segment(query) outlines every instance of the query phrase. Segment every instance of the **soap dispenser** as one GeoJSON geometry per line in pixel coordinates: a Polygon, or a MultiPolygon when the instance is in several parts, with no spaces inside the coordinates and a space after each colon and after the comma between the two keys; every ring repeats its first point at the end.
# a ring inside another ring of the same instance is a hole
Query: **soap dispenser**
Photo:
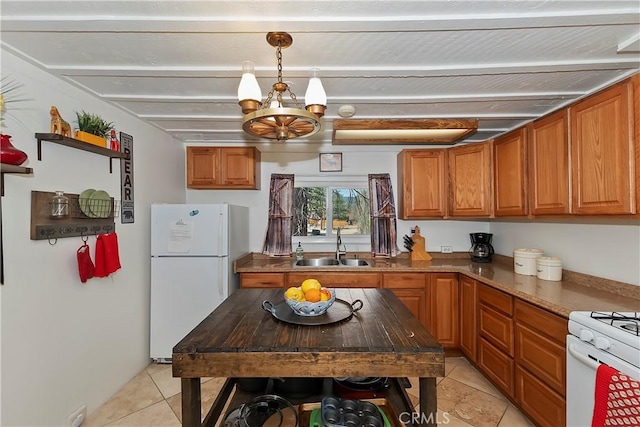
{"type": "Polygon", "coordinates": [[[300,242],[299,242],[295,252],[296,254],[296,259],[298,260],[302,260],[304,255],[304,251],[302,247],[300,242]]]}

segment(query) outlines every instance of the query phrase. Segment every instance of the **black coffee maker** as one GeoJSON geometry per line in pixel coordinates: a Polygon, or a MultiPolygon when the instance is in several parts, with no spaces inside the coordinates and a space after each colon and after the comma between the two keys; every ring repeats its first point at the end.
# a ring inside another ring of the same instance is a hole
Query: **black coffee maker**
{"type": "Polygon", "coordinates": [[[492,234],[488,233],[470,233],[470,237],[472,245],[469,251],[469,253],[473,262],[489,263],[494,253],[494,249],[491,244],[492,238],[492,234]]]}

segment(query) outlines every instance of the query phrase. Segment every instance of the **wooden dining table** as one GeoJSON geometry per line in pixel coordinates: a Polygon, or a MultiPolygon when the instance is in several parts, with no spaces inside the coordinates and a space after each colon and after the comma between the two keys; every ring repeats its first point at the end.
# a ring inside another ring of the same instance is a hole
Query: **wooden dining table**
{"type": "MultiPolygon", "coordinates": [[[[172,376],[181,378],[183,426],[213,426],[223,413],[225,406],[232,408],[248,397],[235,387],[237,378],[258,377],[316,377],[329,378],[352,377],[387,377],[394,381],[387,398],[401,422],[396,425],[436,425],[437,415],[436,377],[444,375],[444,352],[441,346],[395,295],[391,290],[374,288],[340,288],[334,290],[341,308],[348,307],[349,313],[339,316],[339,320],[328,318],[326,324],[307,324],[304,319],[296,319],[302,324],[280,319],[287,317],[263,308],[264,301],[271,302],[264,307],[281,307],[284,302],[284,289],[240,289],[233,293],[174,347],[172,359],[172,376]],[[201,411],[201,381],[202,377],[221,377],[227,379],[203,420],[201,411]],[[418,377],[419,412],[413,408],[405,387],[410,382],[400,380],[409,377],[418,377]]],[[[314,319],[313,323],[322,323],[322,319],[314,319]]]]}

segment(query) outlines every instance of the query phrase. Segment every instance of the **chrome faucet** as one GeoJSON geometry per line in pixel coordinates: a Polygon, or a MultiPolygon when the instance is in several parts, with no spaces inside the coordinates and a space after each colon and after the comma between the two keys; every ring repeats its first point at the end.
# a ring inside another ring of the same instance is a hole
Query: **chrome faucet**
{"type": "Polygon", "coordinates": [[[337,229],[337,233],[336,254],[336,259],[339,260],[346,258],[346,247],[343,243],[342,245],[341,234],[341,230],[339,226],[337,229]]]}

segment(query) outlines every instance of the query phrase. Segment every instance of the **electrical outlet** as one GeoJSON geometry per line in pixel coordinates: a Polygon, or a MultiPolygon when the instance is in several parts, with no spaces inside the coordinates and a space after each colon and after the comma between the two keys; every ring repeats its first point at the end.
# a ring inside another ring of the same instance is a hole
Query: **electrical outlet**
{"type": "Polygon", "coordinates": [[[86,405],[83,405],[77,409],[71,414],[67,418],[65,425],[67,427],[78,427],[83,424],[87,417],[87,409],[86,405]]]}
{"type": "Polygon", "coordinates": [[[441,253],[453,253],[453,247],[451,246],[441,246],[441,253]]]}

